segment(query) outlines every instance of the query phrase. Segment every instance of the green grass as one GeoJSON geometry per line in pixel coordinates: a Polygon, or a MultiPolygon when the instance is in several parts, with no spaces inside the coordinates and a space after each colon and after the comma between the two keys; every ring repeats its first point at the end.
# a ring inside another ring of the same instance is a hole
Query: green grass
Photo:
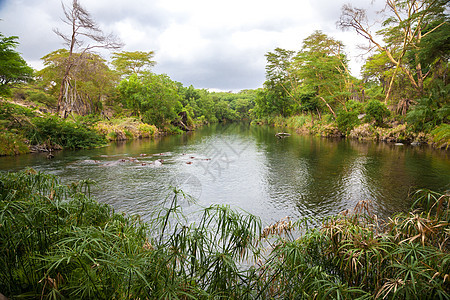
{"type": "Polygon", "coordinates": [[[92,129],[92,121],[87,118],[78,118],[79,120],[60,119],[59,117],[48,114],[37,113],[36,111],[22,106],[7,102],[0,102],[0,124],[2,147],[0,147],[0,155],[10,155],[28,152],[27,147],[24,142],[26,140],[28,144],[33,145],[45,144],[50,148],[58,148],[77,149],[98,147],[106,144],[106,140],[104,136],[92,129]]]}
{"type": "Polygon", "coordinates": [[[10,132],[0,132],[0,156],[7,155],[15,155],[27,153],[30,151],[28,145],[24,144],[24,139],[21,135],[10,132]]]}
{"type": "Polygon", "coordinates": [[[90,197],[90,182],[86,181],[65,185],[55,176],[29,170],[24,172],[0,174],[0,291],[10,298],[76,299],[301,299],[448,299],[450,291],[449,212],[450,195],[420,189],[412,195],[413,209],[409,214],[401,213],[383,222],[372,214],[370,203],[363,201],[351,212],[324,219],[319,222],[307,219],[297,220],[284,219],[265,228],[257,217],[218,204],[201,210],[196,223],[186,223],[179,204],[185,197],[182,191],[174,190],[151,220],[145,224],[138,216],[127,216],[115,213],[110,206],[98,203],[90,197]]]}
{"type": "Polygon", "coordinates": [[[432,138],[434,143],[440,148],[445,148],[446,150],[449,149],[450,145],[450,124],[446,124],[444,123],[442,124],[431,131],[432,138]]]}

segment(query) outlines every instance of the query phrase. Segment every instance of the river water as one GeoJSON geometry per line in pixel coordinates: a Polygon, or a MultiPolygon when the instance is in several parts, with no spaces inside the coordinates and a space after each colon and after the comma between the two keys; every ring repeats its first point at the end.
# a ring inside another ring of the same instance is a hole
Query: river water
{"type": "Polygon", "coordinates": [[[413,188],[428,188],[442,192],[450,188],[450,163],[448,151],[434,150],[428,147],[399,146],[392,144],[331,139],[293,134],[283,139],[275,137],[280,128],[234,123],[230,124],[214,124],[186,134],[118,143],[100,149],[55,152],[55,159],[47,159],[45,154],[31,154],[12,157],[0,157],[0,171],[17,171],[28,167],[60,176],[65,183],[89,178],[97,182],[92,188],[92,193],[97,200],[110,204],[118,211],[130,214],[140,214],[144,220],[148,219],[159,204],[170,200],[172,187],[179,188],[196,199],[195,203],[185,200],[179,201],[187,215],[213,204],[226,204],[259,216],[266,225],[287,216],[294,218],[327,216],[352,208],[361,200],[371,200],[375,212],[384,218],[396,212],[408,210],[411,204],[407,197],[413,188]]]}

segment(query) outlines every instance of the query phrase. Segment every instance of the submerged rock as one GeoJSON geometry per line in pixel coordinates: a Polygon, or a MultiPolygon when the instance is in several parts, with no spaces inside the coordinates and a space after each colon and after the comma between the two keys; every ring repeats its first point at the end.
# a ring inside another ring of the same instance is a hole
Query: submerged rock
{"type": "Polygon", "coordinates": [[[291,136],[291,134],[283,132],[279,132],[281,133],[277,133],[274,135],[278,138],[284,138],[290,136],[291,136]]]}

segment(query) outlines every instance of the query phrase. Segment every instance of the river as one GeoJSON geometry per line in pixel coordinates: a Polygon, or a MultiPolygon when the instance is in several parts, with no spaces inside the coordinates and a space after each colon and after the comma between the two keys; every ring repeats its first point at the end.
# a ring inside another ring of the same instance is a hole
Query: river
{"type": "Polygon", "coordinates": [[[171,198],[171,187],[177,187],[196,199],[195,203],[185,200],[179,201],[187,215],[212,204],[227,204],[259,216],[265,224],[274,222],[284,217],[320,217],[335,214],[347,209],[352,209],[360,200],[371,200],[375,213],[384,218],[396,212],[408,210],[411,204],[407,194],[414,188],[428,188],[439,191],[450,189],[450,163],[448,151],[436,150],[426,146],[400,146],[392,144],[315,137],[294,134],[281,140],[274,135],[282,129],[264,126],[253,126],[242,123],[214,124],[186,134],[116,143],[98,149],[56,152],[54,159],[47,159],[46,154],[30,154],[11,157],[0,157],[0,171],[17,171],[28,167],[60,176],[65,183],[89,178],[97,182],[92,188],[92,194],[97,200],[110,204],[118,211],[130,214],[140,214],[144,220],[148,219],[157,206],[171,198]]]}

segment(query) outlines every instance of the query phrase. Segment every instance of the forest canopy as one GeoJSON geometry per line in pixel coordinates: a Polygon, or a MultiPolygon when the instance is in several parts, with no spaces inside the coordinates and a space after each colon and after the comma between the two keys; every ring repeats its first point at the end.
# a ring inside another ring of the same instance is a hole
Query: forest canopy
{"type": "Polygon", "coordinates": [[[437,132],[447,146],[450,110],[448,84],[450,32],[447,0],[386,0],[384,14],[378,14],[376,20],[368,20],[369,12],[351,5],[343,5],[337,24],[342,30],[352,31],[366,39],[368,55],[363,63],[360,79],[351,74],[345,43],[317,29],[304,39],[298,49],[276,48],[266,53],[266,80],[261,88],[236,92],[214,92],[189,86],[173,80],[169,74],[157,74],[152,70],[156,63],[154,50],[122,51],[123,43],[112,33],[104,33],[87,10],[76,0],[69,5],[63,5],[62,27],[54,30],[66,47],[54,50],[42,57],[44,69],[34,72],[15,50],[19,38],[0,36],[0,88],[4,95],[10,94],[13,99],[33,103],[47,112],[55,113],[64,119],[79,116],[97,116],[93,119],[134,118],[139,121],[173,133],[193,129],[197,126],[208,123],[244,120],[295,127],[304,127],[313,134],[356,136],[361,135],[361,130],[353,130],[366,124],[365,135],[379,138],[381,130],[402,125],[404,133],[396,136],[396,140],[413,142],[420,132],[433,135],[437,132]],[[378,21],[383,27],[378,32],[372,32],[369,23],[378,21]],[[99,54],[98,49],[108,50],[111,54],[109,61],[99,54]]]}

